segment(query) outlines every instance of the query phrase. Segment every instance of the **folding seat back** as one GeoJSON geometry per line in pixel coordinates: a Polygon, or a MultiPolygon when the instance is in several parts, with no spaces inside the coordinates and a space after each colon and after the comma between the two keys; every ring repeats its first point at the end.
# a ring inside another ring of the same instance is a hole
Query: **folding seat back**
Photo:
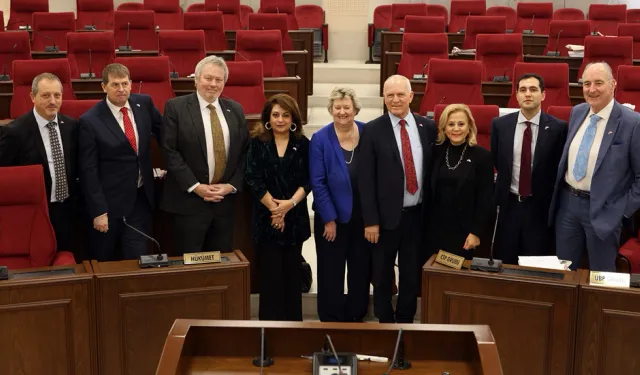
{"type": "Polygon", "coordinates": [[[486,0],[451,0],[450,5],[450,20],[448,30],[448,32],[458,32],[465,29],[466,25],[467,16],[484,16],[486,13],[486,0]]]}
{"type": "Polygon", "coordinates": [[[113,25],[114,5],[112,0],[76,0],[76,7],[77,11],[76,20],[76,30],[81,30],[85,28],[85,26],[92,26],[98,30],[113,30],[113,25]]]}
{"type": "Polygon", "coordinates": [[[628,103],[636,106],[635,110],[640,112],[640,67],[634,66],[623,65],[618,67],[616,80],[617,82],[615,97],[619,103],[628,103]]]}
{"type": "Polygon", "coordinates": [[[553,14],[553,20],[581,20],[579,21],[585,20],[585,16],[582,10],[575,8],[563,8],[559,9],[556,9],[553,14]]]}
{"type": "Polygon", "coordinates": [[[390,31],[399,31],[405,27],[405,17],[409,15],[422,16],[427,16],[427,8],[426,4],[421,3],[409,4],[397,4],[395,3],[391,5],[391,16],[392,18],[390,31]]]}
{"type": "Polygon", "coordinates": [[[633,38],[633,59],[640,59],[640,23],[627,23],[623,24],[618,24],[618,36],[620,37],[624,36],[628,36],[633,38]]]}
{"type": "Polygon", "coordinates": [[[67,56],[70,65],[72,78],[80,78],[80,73],[93,73],[96,78],[100,78],[104,67],[114,61],[116,56],[115,51],[115,45],[113,31],[104,31],[102,32],[75,32],[67,34],[67,56]]]}
{"type": "Polygon", "coordinates": [[[515,9],[509,6],[493,6],[488,8],[486,12],[486,16],[498,16],[505,17],[506,23],[506,30],[513,30],[517,22],[517,13],[515,9]]]}
{"type": "Polygon", "coordinates": [[[151,57],[117,57],[114,62],[119,63],[127,67],[129,71],[132,83],[130,92],[150,95],[153,102],[160,112],[163,113],[165,103],[170,99],[176,97],[172,88],[169,74],[170,70],[169,59],[167,56],[155,56],[151,57]]]}
{"type": "Polygon", "coordinates": [[[121,4],[117,7],[116,11],[140,11],[144,10],[144,3],[136,2],[125,2],[121,4]]]}
{"type": "Polygon", "coordinates": [[[590,21],[586,20],[551,20],[549,28],[549,36],[547,45],[543,53],[545,55],[549,52],[559,52],[561,56],[568,56],[568,50],[565,46],[569,44],[580,45],[584,45],[584,38],[590,35],[591,29],[590,21]]]}
{"type": "Polygon", "coordinates": [[[438,4],[427,4],[427,16],[434,17],[440,17],[444,18],[444,22],[447,26],[449,22],[449,13],[446,7],[442,5],[438,4]]]}
{"type": "Polygon", "coordinates": [[[293,44],[289,32],[287,20],[287,16],[284,14],[256,13],[258,14],[249,14],[249,30],[276,30],[280,31],[282,39],[282,50],[293,50],[293,44]]]}
{"type": "Polygon", "coordinates": [[[204,12],[205,10],[205,4],[203,3],[193,3],[188,6],[186,12],[184,13],[197,12],[204,12]]]}
{"type": "Polygon", "coordinates": [[[299,28],[295,15],[295,0],[260,0],[260,6],[259,13],[269,13],[284,14],[287,16],[288,30],[298,30],[299,28]]]}
{"type": "Polygon", "coordinates": [[[223,13],[223,22],[225,30],[242,30],[242,25],[240,15],[240,0],[205,0],[205,11],[219,11],[223,13]]]}
{"type": "Polygon", "coordinates": [[[428,68],[428,79],[420,109],[420,113],[423,114],[434,110],[435,105],[440,104],[463,103],[468,105],[473,104],[484,104],[481,85],[482,83],[482,63],[478,61],[461,60],[431,59],[428,68]]]}
{"type": "Polygon", "coordinates": [[[435,33],[441,33],[445,32],[446,28],[446,23],[444,18],[439,16],[421,16],[409,15],[405,17],[405,22],[404,33],[419,33],[423,34],[428,33],[428,34],[435,33]]]}
{"type": "Polygon", "coordinates": [[[527,63],[521,62],[514,65],[514,75],[512,95],[508,105],[511,108],[518,108],[519,106],[516,97],[516,92],[518,85],[517,79],[526,73],[535,73],[541,76],[544,81],[544,85],[545,99],[542,103],[542,108],[544,112],[550,106],[571,106],[569,95],[569,67],[567,63],[527,63]]]}
{"type": "Polygon", "coordinates": [[[160,30],[159,35],[159,51],[161,55],[168,56],[170,61],[174,65],[170,67],[175,70],[180,77],[186,77],[194,72],[195,67],[199,61],[203,59],[206,55],[205,44],[205,36],[203,30],[160,30]]]}
{"type": "Polygon", "coordinates": [[[155,29],[154,12],[150,10],[134,11],[123,11],[117,10],[114,15],[114,36],[117,47],[127,45],[127,29],[129,26],[129,36],[128,41],[132,49],[145,50],[158,50],[158,37],[155,29]]]}
{"type": "Polygon", "coordinates": [[[591,24],[594,32],[599,32],[604,35],[617,35],[618,28],[618,24],[626,23],[626,4],[618,4],[614,5],[606,4],[591,4],[589,7],[588,19],[591,20],[591,24]]]}
{"type": "Polygon", "coordinates": [[[242,105],[243,109],[246,114],[254,114],[261,113],[266,100],[264,92],[264,81],[261,61],[228,61],[227,66],[229,71],[229,75],[222,94],[238,102],[242,105]]]}
{"type": "Polygon", "coordinates": [[[67,50],[66,35],[69,32],[74,32],[76,27],[75,16],[73,12],[52,13],[44,12],[33,12],[33,18],[32,50],[37,51],[41,51],[45,50],[45,46],[57,46],[61,52],[67,50]]]}
{"type": "Polygon", "coordinates": [[[402,51],[402,55],[397,73],[411,79],[417,74],[423,75],[427,75],[427,68],[429,61],[433,58],[448,59],[448,41],[447,34],[443,33],[435,34],[430,34],[408,33],[405,32],[403,36],[402,51]]]}
{"type": "Polygon", "coordinates": [[[619,66],[624,65],[633,65],[633,37],[624,36],[613,38],[605,38],[598,36],[586,36],[584,46],[584,55],[582,64],[578,72],[578,79],[580,79],[586,65],[592,62],[596,62],[605,61],[610,65],[613,72],[616,72],[619,66]]]}
{"type": "Polygon", "coordinates": [[[25,31],[14,31],[12,32],[0,32],[0,62],[3,72],[12,77],[13,63],[14,60],[32,60],[29,32],[25,31]]]}
{"type": "Polygon", "coordinates": [[[247,60],[252,61],[261,61],[263,65],[263,73],[265,77],[282,77],[288,74],[282,53],[282,44],[280,31],[276,30],[238,30],[236,33],[236,52],[235,61],[247,60]]]}
{"type": "Polygon", "coordinates": [[[205,49],[208,51],[220,51],[229,49],[228,42],[225,35],[223,21],[223,13],[221,12],[201,11],[203,12],[188,12],[184,14],[184,24],[185,30],[203,30],[205,37],[205,49]]]}
{"type": "Polygon", "coordinates": [[[553,16],[553,3],[549,2],[539,3],[531,3],[519,2],[516,9],[518,21],[517,22],[514,31],[521,33],[526,30],[533,30],[534,34],[548,35],[549,24],[553,16]]]}
{"type": "MultiPolygon", "coordinates": [[[[478,145],[488,150],[491,148],[490,141],[492,119],[499,117],[499,107],[496,105],[467,105],[471,111],[477,130],[477,139],[478,145]]],[[[434,119],[437,125],[438,124],[442,113],[447,106],[446,104],[440,104],[435,106],[434,115],[434,119]]]]}
{"type": "Polygon", "coordinates": [[[248,27],[248,19],[249,15],[254,13],[253,8],[247,5],[241,3],[240,8],[240,17],[242,29],[247,29],[248,27]]]}
{"type": "Polygon", "coordinates": [[[523,57],[523,43],[521,34],[481,34],[477,36],[476,59],[483,63],[483,81],[492,81],[494,77],[502,77],[507,76],[509,81],[513,81],[513,68],[516,63],[522,61],[523,57]]]}
{"type": "Polygon", "coordinates": [[[32,14],[35,12],[49,12],[49,0],[10,0],[10,17],[7,26],[7,30],[17,30],[21,27],[32,26],[32,14]]]}
{"type": "Polygon", "coordinates": [[[77,119],[101,101],[96,99],[94,100],[87,100],[65,100],[63,101],[60,109],[60,113],[67,116],[77,119]]]}
{"type": "Polygon", "coordinates": [[[501,16],[468,16],[467,21],[465,35],[463,46],[464,49],[475,49],[476,45],[476,36],[479,34],[502,34],[506,33],[506,18],[501,16]]]}
{"type": "Polygon", "coordinates": [[[627,9],[627,22],[630,23],[640,22],[640,8],[636,9],[627,9]]]}
{"type": "Polygon", "coordinates": [[[313,57],[321,57],[323,52],[328,50],[328,26],[325,22],[325,16],[324,11],[321,6],[310,4],[298,5],[295,9],[295,15],[300,29],[309,29],[313,30],[314,36],[313,57]]]}
{"type": "Polygon", "coordinates": [[[160,30],[183,30],[183,12],[180,4],[180,0],[144,0],[144,10],[151,10],[155,12],[155,25],[158,26],[160,30]]]}
{"type": "Polygon", "coordinates": [[[374,9],[373,18],[373,23],[368,25],[368,43],[372,56],[377,57],[381,57],[381,32],[391,29],[391,5],[379,5],[374,9]]]}
{"type": "Polygon", "coordinates": [[[547,113],[548,114],[554,117],[567,122],[569,121],[571,111],[573,108],[573,106],[549,106],[546,111],[547,113]]]}

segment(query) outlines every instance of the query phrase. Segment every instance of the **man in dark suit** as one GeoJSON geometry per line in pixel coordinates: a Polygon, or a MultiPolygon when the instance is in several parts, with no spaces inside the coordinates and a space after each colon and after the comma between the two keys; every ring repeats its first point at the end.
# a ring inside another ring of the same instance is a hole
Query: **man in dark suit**
{"type": "Polygon", "coordinates": [[[150,142],[152,133],[158,138],[162,120],[161,115],[148,95],[131,94],[131,83],[128,69],[122,64],[109,64],[104,68],[102,87],[107,97],[79,118],[79,162],[81,173],[81,183],[84,191],[86,204],[95,229],[90,234],[91,252],[95,260],[104,261],[119,259],[116,249],[120,247],[123,259],[135,259],[147,252],[147,239],[125,224],[145,233],[149,233],[151,228],[151,215],[154,204],[154,180],[150,152],[150,142]]]}
{"type": "Polygon", "coordinates": [[[543,78],[534,73],[526,73],[517,80],[516,97],[520,106],[520,111],[496,118],[492,121],[491,138],[491,149],[497,174],[495,193],[497,203],[500,207],[498,240],[499,245],[498,256],[504,263],[517,264],[519,256],[535,256],[547,254],[551,245],[552,231],[548,224],[548,212],[554,187],[559,162],[566,138],[567,130],[567,123],[541,111],[541,104],[545,97],[543,78]]]}
{"type": "Polygon", "coordinates": [[[409,106],[413,98],[410,82],[404,76],[394,75],[385,82],[383,92],[388,113],[366,124],[363,129],[360,146],[361,158],[358,177],[366,239],[373,244],[372,257],[372,274],[374,289],[374,313],[381,323],[391,322],[412,323],[416,312],[421,263],[424,258],[421,253],[423,228],[423,197],[428,191],[432,150],[438,128],[432,120],[411,114],[409,106]],[[396,253],[399,261],[399,293],[395,314],[392,305],[392,289],[396,253]]]}
{"type": "Polygon", "coordinates": [[[228,77],[228,69],[223,59],[215,56],[209,56],[199,62],[195,69],[195,79],[196,93],[171,99],[165,105],[162,147],[168,171],[160,208],[174,215],[175,251],[179,254],[206,251],[232,251],[235,211],[235,195],[243,186],[248,138],[248,125],[241,105],[232,100],[220,97],[228,77]]]}
{"type": "Polygon", "coordinates": [[[45,184],[49,205],[49,216],[56,236],[57,250],[72,250],[71,231],[71,224],[75,207],[74,202],[76,198],[76,147],[77,137],[76,120],[58,113],[62,102],[62,86],[58,77],[50,73],[42,73],[34,78],[30,96],[35,107],[5,127],[0,138],[0,166],[20,166],[38,164],[43,166],[45,184]]]}
{"type": "Polygon", "coordinates": [[[623,218],[630,218],[640,206],[640,115],[618,103],[614,98],[615,81],[609,64],[602,62],[588,64],[583,73],[583,92],[586,103],[575,106],[571,111],[567,141],[560,161],[549,218],[552,223],[555,218],[557,253],[559,258],[572,261],[571,269],[579,267],[586,246],[591,270],[616,272],[615,262],[619,247],[619,239],[623,218]]]}

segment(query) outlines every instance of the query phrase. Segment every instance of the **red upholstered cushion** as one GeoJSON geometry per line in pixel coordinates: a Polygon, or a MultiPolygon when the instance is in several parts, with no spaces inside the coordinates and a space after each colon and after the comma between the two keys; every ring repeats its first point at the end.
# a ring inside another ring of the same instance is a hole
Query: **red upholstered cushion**
{"type": "Polygon", "coordinates": [[[282,50],[293,50],[293,44],[288,32],[287,15],[283,14],[269,14],[259,13],[257,14],[250,14],[248,18],[249,22],[248,26],[249,30],[280,30],[282,37],[282,50]]]}
{"type": "Polygon", "coordinates": [[[52,13],[44,12],[35,12],[32,17],[33,23],[32,27],[34,32],[32,36],[32,50],[43,51],[46,46],[52,46],[54,41],[61,51],[67,50],[66,33],[75,31],[76,24],[75,21],[75,16],[73,12],[52,13]],[[53,39],[53,43],[49,38],[53,39]]]}
{"type": "Polygon", "coordinates": [[[205,11],[221,11],[223,14],[224,30],[238,30],[242,29],[242,25],[240,15],[240,0],[205,0],[205,11]]]}
{"type": "Polygon", "coordinates": [[[73,78],[80,78],[80,73],[88,73],[90,68],[92,73],[99,79],[102,75],[102,71],[105,66],[113,62],[116,56],[115,51],[114,33],[111,31],[103,32],[75,32],[67,34],[67,54],[73,78]],[[89,65],[89,48],[91,51],[91,68],[89,65]]]}
{"type": "Polygon", "coordinates": [[[523,57],[523,43],[521,34],[481,34],[477,36],[476,59],[483,62],[484,70],[483,79],[490,82],[494,76],[508,76],[511,81],[513,78],[513,66],[518,62],[522,61],[523,57]]]}
{"type": "Polygon", "coordinates": [[[94,106],[100,102],[100,100],[86,100],[64,100],[60,109],[60,113],[66,115],[75,119],[77,119],[86,112],[94,106]]]}
{"type": "Polygon", "coordinates": [[[123,64],[128,67],[132,84],[132,92],[150,95],[154,104],[162,114],[166,100],[168,100],[176,96],[172,88],[169,76],[170,67],[168,56],[158,56],[156,57],[138,57],[116,58],[114,62],[123,64]]]}
{"type": "Polygon", "coordinates": [[[548,42],[543,54],[545,54],[550,51],[555,51],[557,44],[557,49],[561,56],[568,56],[568,50],[565,45],[571,44],[580,45],[584,45],[584,38],[590,35],[591,26],[590,21],[584,20],[551,20],[549,27],[549,35],[548,42]]]}
{"type": "Polygon", "coordinates": [[[549,23],[553,16],[553,3],[549,2],[540,3],[522,2],[517,3],[517,14],[518,20],[515,29],[516,32],[521,32],[524,30],[534,29],[535,34],[548,34],[549,23]]]}
{"type": "Polygon", "coordinates": [[[404,33],[441,33],[445,32],[446,22],[444,18],[440,16],[421,16],[409,15],[405,17],[405,26],[404,33]]]}
{"type": "Polygon", "coordinates": [[[397,73],[413,80],[413,75],[422,73],[426,74],[425,64],[428,64],[432,58],[439,58],[444,59],[448,58],[448,42],[447,35],[443,33],[434,34],[404,33],[402,47],[403,51],[397,73]]]}
{"type": "Polygon", "coordinates": [[[317,5],[311,4],[297,5],[295,9],[295,14],[298,24],[299,28],[313,28],[317,29],[321,28],[324,23],[324,12],[323,8],[317,5]]]}
{"type": "Polygon", "coordinates": [[[279,77],[287,75],[287,71],[282,54],[282,50],[281,33],[276,30],[239,30],[236,34],[236,60],[240,61],[247,60],[257,60],[262,61],[263,67],[263,72],[265,77],[279,77]]]}
{"type": "Polygon", "coordinates": [[[592,24],[593,29],[596,30],[605,35],[617,35],[618,24],[626,22],[626,4],[591,4],[589,7],[588,17],[592,24]]]}
{"type": "Polygon", "coordinates": [[[206,56],[205,45],[205,35],[203,30],[164,30],[159,32],[159,46],[161,54],[167,56],[173,64],[173,68],[178,72],[181,77],[185,77],[193,73],[195,68],[196,64],[206,56]]]}
{"type": "Polygon", "coordinates": [[[466,20],[469,15],[474,15],[478,16],[486,14],[486,1],[482,0],[475,1],[461,0],[452,0],[450,4],[451,13],[448,31],[451,32],[458,32],[466,27],[466,20]]]}
{"type": "Polygon", "coordinates": [[[0,65],[4,67],[6,66],[6,71],[12,78],[13,70],[13,66],[12,62],[15,60],[32,60],[31,53],[29,32],[25,31],[15,31],[13,32],[0,32],[0,65]]]}
{"type": "Polygon", "coordinates": [[[391,5],[391,19],[392,17],[391,26],[391,31],[399,31],[399,28],[405,28],[405,17],[409,15],[423,16],[427,16],[427,8],[426,4],[421,3],[409,4],[401,4],[395,3],[391,5]]]}
{"type": "Polygon", "coordinates": [[[569,120],[570,114],[573,107],[571,106],[550,106],[546,109],[548,114],[557,118],[568,122],[569,120]]]}
{"type": "MultiPolygon", "coordinates": [[[[545,112],[548,107],[553,105],[560,106],[571,106],[568,88],[569,67],[567,63],[526,63],[520,62],[515,64],[514,69],[514,77],[519,77],[526,73],[537,73],[544,79],[545,87],[545,99],[542,103],[542,108],[545,112]]],[[[514,108],[519,107],[515,94],[518,84],[514,82],[513,86],[512,95],[509,101],[509,107],[514,108]]]]}
{"type": "Polygon", "coordinates": [[[266,100],[264,92],[264,85],[262,65],[261,61],[229,61],[227,64],[229,71],[229,76],[223,91],[224,95],[240,103],[243,107],[245,113],[252,114],[256,114],[261,112],[266,100]]]}
{"type": "Polygon", "coordinates": [[[184,24],[185,30],[203,30],[205,37],[205,50],[210,51],[220,51],[229,49],[228,43],[224,32],[223,21],[223,16],[222,12],[218,12],[202,11],[204,12],[184,13],[184,24]]]}
{"type": "Polygon", "coordinates": [[[130,45],[133,49],[146,50],[158,50],[158,39],[155,27],[155,13],[150,10],[143,10],[141,11],[116,11],[114,15],[114,35],[116,46],[122,46],[126,45],[127,37],[127,26],[129,23],[129,41],[130,45]]]}
{"type": "Polygon", "coordinates": [[[585,67],[589,63],[594,62],[605,61],[610,65],[613,72],[616,72],[619,66],[624,65],[633,65],[633,37],[624,36],[613,38],[605,38],[597,36],[586,36],[584,46],[585,48],[583,61],[578,73],[578,78],[581,78],[585,67]]]}
{"type": "Polygon", "coordinates": [[[436,104],[464,103],[468,105],[475,104],[484,104],[481,88],[483,66],[480,61],[436,59],[431,59],[428,68],[428,79],[420,109],[420,113],[425,113],[433,110],[436,104]]]}

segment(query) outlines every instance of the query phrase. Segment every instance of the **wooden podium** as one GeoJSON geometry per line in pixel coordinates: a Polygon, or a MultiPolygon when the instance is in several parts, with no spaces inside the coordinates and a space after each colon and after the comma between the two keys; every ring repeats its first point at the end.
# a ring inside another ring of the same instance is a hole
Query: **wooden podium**
{"type": "Polygon", "coordinates": [[[573,368],[579,287],[581,277],[585,271],[580,270],[576,272],[545,270],[509,265],[504,265],[500,273],[488,273],[469,270],[470,261],[464,261],[467,269],[457,270],[434,263],[435,256],[431,256],[423,268],[421,319],[422,323],[443,324],[488,324],[495,337],[505,374],[530,375],[558,375],[572,374],[573,368]],[[533,273],[529,275],[519,275],[512,272],[533,273]]]}
{"type": "Polygon", "coordinates": [[[231,253],[222,253],[223,263],[184,266],[181,258],[169,257],[172,263],[169,267],[140,269],[137,260],[113,262],[91,261],[96,278],[97,330],[100,375],[152,375],[156,368],[167,334],[175,320],[181,318],[206,319],[250,319],[249,264],[240,250],[231,253]]]}
{"type": "MultiPolygon", "coordinates": [[[[441,375],[446,371],[453,375],[472,374],[495,375],[502,374],[500,362],[495,343],[488,326],[476,326],[346,323],[237,321],[201,320],[179,320],[174,324],[166,340],[156,375],[219,374],[258,374],[261,370],[252,364],[253,357],[259,357],[261,348],[261,328],[265,327],[266,354],[274,359],[274,364],[263,371],[267,374],[312,374],[312,361],[303,357],[321,351],[325,340],[325,334],[329,334],[336,351],[387,357],[392,360],[399,328],[403,329],[405,344],[405,358],[411,362],[412,369],[394,372],[405,374],[441,375]]],[[[359,361],[358,366],[358,375],[378,375],[387,372],[390,363],[380,363],[359,361]]]]}

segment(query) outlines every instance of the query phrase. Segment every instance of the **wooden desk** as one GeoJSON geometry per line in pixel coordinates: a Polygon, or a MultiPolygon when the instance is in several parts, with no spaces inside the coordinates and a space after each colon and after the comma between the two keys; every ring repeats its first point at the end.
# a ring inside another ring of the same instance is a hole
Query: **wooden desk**
{"type": "Polygon", "coordinates": [[[180,265],[156,269],[140,269],[137,261],[105,262],[91,261],[96,278],[96,291],[98,346],[100,375],[154,375],[167,334],[177,318],[214,319],[250,319],[249,290],[249,263],[241,252],[237,250],[233,253],[222,254],[231,262],[205,265],[180,265]]]}
{"type": "MultiPolygon", "coordinates": [[[[156,375],[217,374],[242,374],[259,373],[259,368],[252,366],[252,356],[260,356],[260,342],[261,328],[265,328],[268,355],[274,359],[274,365],[264,370],[267,374],[312,374],[311,361],[300,357],[320,351],[325,340],[325,334],[329,334],[337,351],[382,356],[392,359],[399,327],[403,329],[405,344],[405,358],[411,362],[413,368],[403,371],[393,370],[406,374],[441,375],[444,370],[456,375],[469,374],[497,375],[502,373],[494,339],[488,326],[471,326],[350,323],[236,321],[200,321],[179,319],[175,323],[166,341],[156,375]]],[[[386,373],[389,363],[358,362],[358,374],[369,375],[386,373]]]]}
{"type": "Polygon", "coordinates": [[[535,55],[524,55],[524,62],[539,63],[567,63],[569,66],[569,83],[578,83],[578,72],[583,60],[581,57],[558,56],[558,57],[551,56],[535,55]]]}
{"type": "Polygon", "coordinates": [[[640,289],[618,288],[612,288],[589,286],[588,280],[589,272],[584,272],[581,282],[578,311],[579,315],[577,330],[576,351],[574,375],[617,374],[640,374],[640,363],[637,359],[638,351],[640,347],[640,289]]]}
{"type": "Polygon", "coordinates": [[[9,375],[36,375],[97,374],[96,330],[93,273],[88,261],[74,266],[51,267],[10,271],[17,277],[0,282],[0,331],[2,335],[0,342],[0,353],[1,373],[9,375]],[[65,269],[73,269],[76,274],[55,274],[55,272],[64,272],[65,269]]]}
{"type": "MultiPolygon", "coordinates": [[[[435,254],[424,264],[423,273],[421,319],[422,323],[445,324],[488,324],[495,337],[505,374],[530,375],[542,375],[571,374],[573,366],[578,299],[578,289],[582,272],[548,271],[563,275],[563,280],[480,272],[447,268],[434,262],[435,254]]],[[[505,265],[506,269],[528,269],[524,267],[505,265]]]]}

